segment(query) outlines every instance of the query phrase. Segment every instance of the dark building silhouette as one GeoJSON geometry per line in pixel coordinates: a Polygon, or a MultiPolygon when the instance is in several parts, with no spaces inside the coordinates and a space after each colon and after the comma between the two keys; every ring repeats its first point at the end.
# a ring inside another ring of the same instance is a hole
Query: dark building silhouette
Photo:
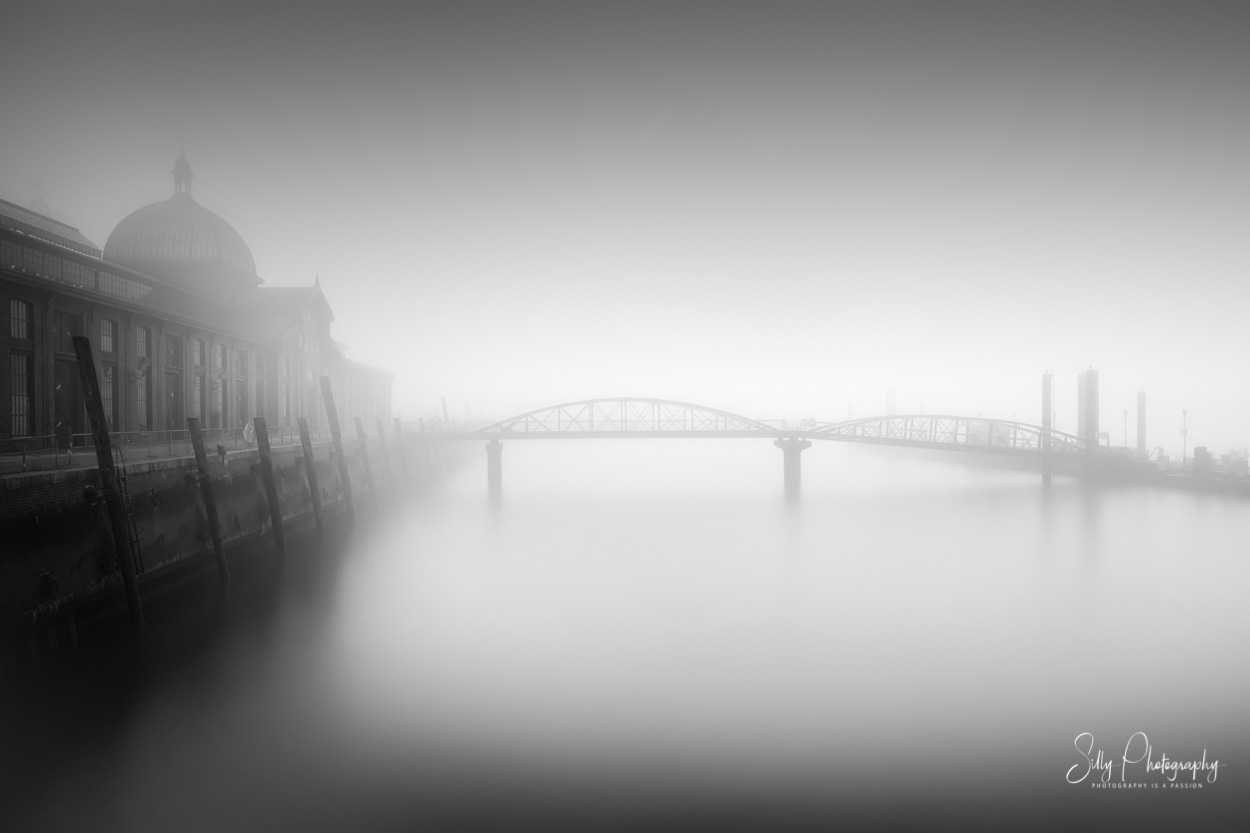
{"type": "Polygon", "coordinates": [[[198,416],[208,428],[240,428],[258,414],[274,425],[290,425],[302,415],[315,427],[324,421],[317,377],[331,376],[341,420],[390,418],[392,374],[349,361],[329,333],[333,314],[319,284],[296,288],[263,286],[247,243],[229,223],[191,198],[191,167],[181,155],[174,168],[175,189],[172,198],[140,208],[119,222],[101,250],[75,228],[0,199],[0,309],[6,317],[0,329],[0,440],[86,432],[87,428],[71,338],[77,334],[91,337],[110,430],[135,432],[184,429],[187,416],[198,416]]]}
{"type": "Polygon", "coordinates": [[[1078,389],[1077,393],[1078,413],[1078,430],[1077,435],[1092,445],[1099,445],[1099,380],[1098,371],[1091,368],[1085,372],[1078,374],[1078,389]]]}

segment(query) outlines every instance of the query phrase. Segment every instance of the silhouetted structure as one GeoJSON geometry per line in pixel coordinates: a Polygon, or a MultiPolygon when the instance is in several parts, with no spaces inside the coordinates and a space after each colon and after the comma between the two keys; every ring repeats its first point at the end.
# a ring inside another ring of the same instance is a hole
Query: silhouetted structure
{"type": "Polygon", "coordinates": [[[0,439],[56,436],[62,445],[88,430],[71,337],[85,334],[93,344],[104,412],[110,431],[186,430],[186,417],[198,417],[207,429],[239,429],[255,415],[265,416],[272,426],[291,426],[303,415],[315,426],[325,422],[316,379],[330,375],[346,418],[390,416],[391,374],[348,361],[330,335],[331,310],[317,280],[311,287],[264,287],[247,244],[229,223],[191,198],[191,166],[180,156],[174,168],[175,192],[170,199],[140,208],[119,222],[101,251],[75,228],[0,199],[0,307],[6,319],[0,325],[0,439]]]}
{"type": "Polygon", "coordinates": [[[1099,382],[1098,371],[1091,368],[1078,375],[1078,429],[1077,436],[1087,441],[1089,447],[1096,447],[1099,443],[1099,382]]]}
{"type": "Polygon", "coordinates": [[[1053,464],[1050,432],[1053,427],[1053,375],[1048,372],[1043,374],[1042,381],[1042,426],[1043,430],[1040,434],[1043,480],[1049,484],[1053,470],[1053,464]]]}
{"type": "Polygon", "coordinates": [[[672,400],[625,398],[574,401],[534,410],[469,431],[418,432],[414,437],[442,440],[487,440],[488,487],[493,498],[500,494],[502,479],[501,457],[503,440],[582,439],[678,439],[769,438],[783,453],[783,479],[787,496],[797,496],[801,485],[801,452],[817,440],[933,449],[937,450],[1049,457],[1051,467],[1060,460],[1070,469],[1073,461],[1089,462],[1087,451],[1099,452],[1100,459],[1109,455],[1075,436],[1044,427],[1011,421],[975,417],[915,415],[875,417],[830,424],[812,423],[803,427],[778,426],[717,409],[672,400]]]}

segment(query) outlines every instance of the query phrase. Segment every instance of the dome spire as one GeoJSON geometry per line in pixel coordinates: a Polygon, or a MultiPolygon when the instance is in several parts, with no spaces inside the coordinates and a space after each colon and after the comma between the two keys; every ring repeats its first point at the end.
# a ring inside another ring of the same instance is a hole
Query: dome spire
{"type": "Polygon", "coordinates": [[[175,195],[184,194],[190,197],[191,187],[191,182],[193,175],[189,163],[185,157],[185,148],[183,143],[180,143],[180,155],[176,162],[173,170],[173,174],[175,181],[175,195]]]}

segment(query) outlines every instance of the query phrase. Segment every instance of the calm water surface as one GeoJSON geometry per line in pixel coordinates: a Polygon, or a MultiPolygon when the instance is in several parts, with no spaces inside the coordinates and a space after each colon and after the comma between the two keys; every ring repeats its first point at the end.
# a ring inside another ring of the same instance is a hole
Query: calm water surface
{"type": "Polygon", "coordinates": [[[1246,818],[1247,674],[1250,501],[1134,488],[1094,490],[1058,477],[1047,491],[1036,474],[981,467],[923,454],[819,444],[804,454],[803,499],[795,506],[781,499],[781,453],[764,442],[595,441],[506,444],[503,503],[487,504],[483,453],[439,489],[387,520],[349,554],[328,604],[289,599],[273,629],[232,635],[220,648],[142,690],[128,709],[43,768],[22,800],[24,825],[114,830],[341,829],[437,822],[449,827],[545,813],[562,820],[676,808],[765,827],[819,813],[854,822],[941,820],[959,825],[1038,816],[1071,825],[1178,824],[1201,817],[1211,830],[1246,818]],[[1219,759],[1227,765],[1205,789],[1140,795],[1064,783],[1081,731],[1117,758],[1135,731],[1146,731],[1156,757],[1219,759]]]}

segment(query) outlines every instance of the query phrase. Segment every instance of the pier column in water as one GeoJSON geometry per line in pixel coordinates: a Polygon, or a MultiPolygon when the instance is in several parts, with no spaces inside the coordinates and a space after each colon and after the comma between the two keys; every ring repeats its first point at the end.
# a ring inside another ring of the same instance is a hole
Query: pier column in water
{"type": "Polygon", "coordinates": [[[1042,429],[1040,441],[1041,465],[1044,484],[1050,484],[1053,468],[1053,460],[1051,452],[1051,431],[1053,427],[1053,375],[1047,372],[1042,375],[1042,429]]]}
{"type": "Polygon", "coordinates": [[[488,490],[490,498],[497,499],[501,496],[502,478],[502,443],[495,438],[486,444],[488,475],[488,490]]]}
{"type": "Polygon", "coordinates": [[[774,445],[783,451],[783,471],[786,498],[797,498],[800,492],[801,476],[801,452],[811,446],[811,442],[805,439],[788,438],[775,440],[774,445]]]}

